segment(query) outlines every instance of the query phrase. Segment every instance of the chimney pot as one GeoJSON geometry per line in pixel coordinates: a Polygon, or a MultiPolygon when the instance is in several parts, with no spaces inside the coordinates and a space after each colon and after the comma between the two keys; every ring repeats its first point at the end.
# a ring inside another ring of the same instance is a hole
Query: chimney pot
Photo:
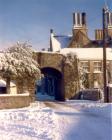
{"type": "Polygon", "coordinates": [[[53,33],[53,29],[50,29],[50,33],[53,33]]]}
{"type": "Polygon", "coordinates": [[[82,14],[82,25],[86,25],[86,13],[84,11],[82,14]]]}

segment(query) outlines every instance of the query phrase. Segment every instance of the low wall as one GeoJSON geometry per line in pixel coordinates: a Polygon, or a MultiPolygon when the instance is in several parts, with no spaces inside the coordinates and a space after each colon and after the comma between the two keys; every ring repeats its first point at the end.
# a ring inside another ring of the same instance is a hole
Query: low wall
{"type": "Polygon", "coordinates": [[[0,95],[0,109],[7,109],[18,108],[25,107],[29,106],[32,101],[33,103],[34,98],[33,100],[33,97],[29,96],[29,94],[20,94],[14,95],[6,94],[2,95],[4,94],[0,95]]]}
{"type": "Polygon", "coordinates": [[[79,99],[87,100],[91,100],[96,101],[101,99],[102,97],[101,98],[102,94],[101,96],[101,91],[97,89],[86,89],[84,90],[79,92],[79,99]]]}

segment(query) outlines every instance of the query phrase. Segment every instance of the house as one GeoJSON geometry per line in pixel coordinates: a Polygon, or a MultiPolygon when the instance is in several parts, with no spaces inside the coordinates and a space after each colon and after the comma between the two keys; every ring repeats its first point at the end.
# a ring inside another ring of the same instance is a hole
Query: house
{"type": "MultiPolygon", "coordinates": [[[[100,29],[95,30],[95,39],[91,40],[88,35],[88,31],[86,19],[86,13],[73,13],[73,20],[72,35],[56,35],[52,29],[51,28],[50,35],[50,46],[49,51],[45,51],[45,50],[39,52],[35,52],[35,58],[38,63],[41,70],[42,76],[41,81],[42,79],[42,84],[37,86],[42,90],[38,92],[46,93],[51,96],[54,96],[56,100],[59,100],[64,101],[64,100],[73,98],[73,97],[77,99],[78,92],[83,88],[91,89],[95,88],[99,88],[102,89],[103,87],[103,43],[102,38],[103,40],[102,32],[104,32],[100,29]],[[80,67],[83,71],[85,80],[81,80],[80,67]]],[[[109,11],[107,15],[108,27],[108,32],[107,45],[108,47],[106,48],[107,52],[107,69],[108,83],[111,84],[112,82],[112,41],[111,43],[112,37],[112,13],[109,11]]],[[[35,97],[34,92],[35,94],[34,88],[34,84],[29,83],[34,79],[33,78],[29,80],[27,87],[28,87],[31,94],[30,98],[31,97],[35,97]]],[[[18,93],[21,93],[22,88],[26,88],[22,85],[21,84],[22,81],[18,79],[17,85],[18,89],[18,93]]]]}
{"type": "MultiPolygon", "coordinates": [[[[95,32],[95,39],[93,40],[90,39],[88,35],[88,29],[86,19],[86,13],[73,13],[73,20],[72,35],[64,36],[56,35],[52,29],[51,28],[50,35],[50,51],[53,52],[57,52],[63,54],[72,53],[77,54],[77,56],[79,60],[79,66],[81,66],[87,73],[87,78],[88,84],[86,84],[86,88],[103,88],[103,48],[102,50],[103,44],[103,30],[101,29],[96,29],[95,32]]],[[[108,83],[112,83],[112,12],[108,11],[107,16],[108,27],[107,33],[108,31],[107,50],[107,71],[108,83]]]]}

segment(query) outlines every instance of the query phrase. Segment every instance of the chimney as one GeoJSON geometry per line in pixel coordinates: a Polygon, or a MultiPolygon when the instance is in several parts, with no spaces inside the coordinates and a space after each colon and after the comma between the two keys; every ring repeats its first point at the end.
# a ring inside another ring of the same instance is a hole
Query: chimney
{"type": "Polygon", "coordinates": [[[112,26],[112,13],[110,12],[108,12],[107,15],[107,20],[108,26],[112,26]]]}
{"type": "Polygon", "coordinates": [[[86,13],[82,13],[82,25],[85,26],[86,26],[86,13]]]}
{"type": "Polygon", "coordinates": [[[82,12],[84,13],[75,13],[77,12],[73,13],[73,35],[76,35],[77,31],[81,30],[79,31],[81,31],[86,35],[87,35],[87,31],[86,22],[86,13],[82,12]]]}
{"type": "Polygon", "coordinates": [[[52,39],[53,33],[53,29],[50,29],[50,46],[49,51],[53,51],[52,44],[52,39]]]}
{"type": "Polygon", "coordinates": [[[95,40],[103,40],[103,30],[102,29],[99,29],[95,30],[95,40]]]}
{"type": "Polygon", "coordinates": [[[75,29],[79,28],[78,29],[85,27],[86,27],[86,13],[73,13],[73,28],[75,29]]]}
{"type": "Polygon", "coordinates": [[[112,11],[108,10],[106,14],[107,14],[107,19],[108,31],[108,36],[112,37],[112,11]]]}
{"type": "Polygon", "coordinates": [[[52,34],[53,33],[53,29],[50,29],[50,33],[52,34]]]}

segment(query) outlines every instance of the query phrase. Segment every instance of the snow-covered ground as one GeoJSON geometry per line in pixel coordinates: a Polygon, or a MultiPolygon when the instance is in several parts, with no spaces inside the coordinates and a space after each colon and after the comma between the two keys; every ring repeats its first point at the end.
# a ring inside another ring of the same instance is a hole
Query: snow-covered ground
{"type": "Polygon", "coordinates": [[[40,102],[36,101],[36,102],[31,104],[29,107],[20,109],[0,110],[0,140],[110,140],[112,139],[111,134],[111,122],[111,109],[112,105],[110,104],[106,104],[94,102],[86,101],[68,101],[63,103],[61,102],[51,102],[43,101],[45,102],[40,101],[40,102]]]}

